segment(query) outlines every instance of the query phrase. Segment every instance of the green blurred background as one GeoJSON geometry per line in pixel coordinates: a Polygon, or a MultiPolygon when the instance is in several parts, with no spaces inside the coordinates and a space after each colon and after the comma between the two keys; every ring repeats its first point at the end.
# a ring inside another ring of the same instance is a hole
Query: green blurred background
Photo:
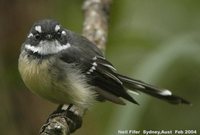
{"type": "MultiPolygon", "coordinates": [[[[119,106],[109,102],[101,104],[97,102],[87,113],[83,120],[83,126],[73,135],[117,135],[118,129],[155,130],[188,129],[197,130],[200,135],[200,41],[200,1],[196,0],[114,0],[111,11],[108,42],[106,50],[106,57],[115,65],[119,72],[135,78],[140,79],[158,86],[170,89],[176,94],[184,97],[192,102],[194,106],[179,105],[181,106],[174,106],[159,100],[142,94],[136,97],[141,106],[128,103],[128,106],[119,106]]],[[[54,18],[61,22],[64,26],[81,34],[83,21],[82,6],[82,0],[6,0],[0,0],[0,107],[0,135],[34,135],[38,134],[40,128],[48,116],[57,106],[29,92],[23,83],[19,75],[17,68],[17,62],[22,42],[24,41],[31,26],[36,20],[44,18],[54,18]]]]}

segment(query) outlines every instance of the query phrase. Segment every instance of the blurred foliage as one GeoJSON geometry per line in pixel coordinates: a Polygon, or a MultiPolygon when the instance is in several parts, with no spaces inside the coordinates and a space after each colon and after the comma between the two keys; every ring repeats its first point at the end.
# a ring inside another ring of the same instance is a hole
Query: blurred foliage
{"type": "MultiPolygon", "coordinates": [[[[193,106],[173,106],[158,100],[142,94],[139,96],[135,97],[141,105],[137,106],[129,103],[125,106],[119,106],[109,102],[103,103],[98,103],[87,112],[83,122],[83,127],[74,134],[77,135],[110,135],[117,134],[118,129],[196,129],[200,129],[199,123],[200,119],[200,101],[199,97],[200,93],[200,10],[200,1],[196,0],[169,0],[165,1],[157,0],[114,0],[112,7],[110,21],[108,43],[106,51],[106,57],[115,65],[119,72],[135,78],[143,80],[165,88],[172,89],[175,94],[185,97],[193,103],[193,106]]],[[[17,61],[21,44],[24,40],[33,22],[42,18],[54,18],[60,21],[63,25],[72,30],[81,33],[82,27],[83,17],[81,9],[82,7],[82,0],[61,0],[57,1],[51,0],[28,0],[0,0],[0,96],[0,103],[1,107],[0,112],[0,135],[34,135],[38,133],[40,127],[47,117],[57,106],[29,92],[20,78],[17,68],[17,61]]]]}

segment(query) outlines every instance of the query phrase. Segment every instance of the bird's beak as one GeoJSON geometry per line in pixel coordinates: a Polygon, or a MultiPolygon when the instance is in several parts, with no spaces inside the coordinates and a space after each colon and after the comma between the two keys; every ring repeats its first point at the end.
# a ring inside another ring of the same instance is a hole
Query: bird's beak
{"type": "Polygon", "coordinates": [[[46,37],[47,40],[52,40],[52,36],[53,37],[51,34],[47,34],[46,37]]]}

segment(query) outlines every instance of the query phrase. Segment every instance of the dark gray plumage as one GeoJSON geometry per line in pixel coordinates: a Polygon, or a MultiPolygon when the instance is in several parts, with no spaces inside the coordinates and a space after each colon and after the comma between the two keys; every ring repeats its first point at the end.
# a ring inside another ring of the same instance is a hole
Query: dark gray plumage
{"type": "MultiPolygon", "coordinates": [[[[143,82],[119,74],[114,67],[110,62],[106,60],[101,51],[91,42],[84,37],[62,27],[57,21],[51,20],[42,20],[35,23],[31,29],[26,40],[23,45],[21,59],[18,63],[22,63],[24,55],[29,56],[29,61],[34,61],[36,60],[41,62],[46,61],[49,66],[49,69],[42,68],[42,70],[48,70],[50,75],[51,76],[46,75],[49,79],[53,85],[46,88],[45,89],[41,88],[42,93],[39,92],[44,98],[46,93],[50,95],[51,98],[46,97],[50,99],[54,98],[52,93],[48,93],[48,88],[54,91],[59,90],[63,92],[71,98],[70,100],[66,100],[66,103],[75,103],[82,104],[79,102],[86,102],[84,104],[88,104],[87,102],[90,102],[89,98],[92,97],[99,101],[103,101],[108,100],[118,104],[125,104],[121,97],[133,103],[138,104],[134,99],[134,98],[129,95],[127,91],[129,90],[137,92],[140,91],[173,104],[190,104],[188,101],[178,96],[173,95],[169,90],[161,89],[143,82]],[[78,94],[82,92],[81,86],[85,90],[82,94],[89,99],[85,101],[84,98],[79,101],[74,101],[77,97],[82,96],[78,94]],[[72,84],[70,84],[71,80],[70,75],[71,77],[75,76],[78,80],[72,84]],[[76,89],[72,90],[66,90],[72,87],[78,88],[76,93],[76,89]],[[53,76],[59,76],[59,81],[53,76]],[[75,72],[74,74],[69,72],[75,72]],[[63,82],[67,80],[69,82],[63,82]],[[72,97],[75,96],[76,98],[72,97]]],[[[26,83],[26,72],[24,74],[23,65],[21,65],[19,69],[23,79],[26,83]]],[[[61,102],[65,103],[64,99],[61,100],[55,97],[55,101],[61,102]]],[[[35,92],[31,85],[30,89],[33,89],[35,92]]],[[[29,84],[27,81],[27,87],[29,84]]]]}

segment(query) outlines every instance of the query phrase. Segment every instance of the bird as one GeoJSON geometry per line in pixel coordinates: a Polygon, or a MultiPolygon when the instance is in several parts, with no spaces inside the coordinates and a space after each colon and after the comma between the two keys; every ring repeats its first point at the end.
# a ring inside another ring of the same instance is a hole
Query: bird
{"type": "Polygon", "coordinates": [[[84,37],[63,27],[59,22],[53,19],[43,19],[34,23],[27,35],[26,40],[22,43],[21,50],[18,61],[18,69],[23,81],[28,89],[29,89],[34,93],[56,104],[72,104],[84,108],[88,108],[96,102],[110,101],[117,104],[122,105],[126,104],[125,100],[138,105],[140,104],[130,94],[130,92],[137,94],[140,93],[144,93],[172,104],[190,104],[190,102],[179,96],[174,95],[170,90],[157,87],[139,80],[134,79],[118,73],[113,64],[106,59],[101,50],[96,47],[96,45],[84,37]]]}

